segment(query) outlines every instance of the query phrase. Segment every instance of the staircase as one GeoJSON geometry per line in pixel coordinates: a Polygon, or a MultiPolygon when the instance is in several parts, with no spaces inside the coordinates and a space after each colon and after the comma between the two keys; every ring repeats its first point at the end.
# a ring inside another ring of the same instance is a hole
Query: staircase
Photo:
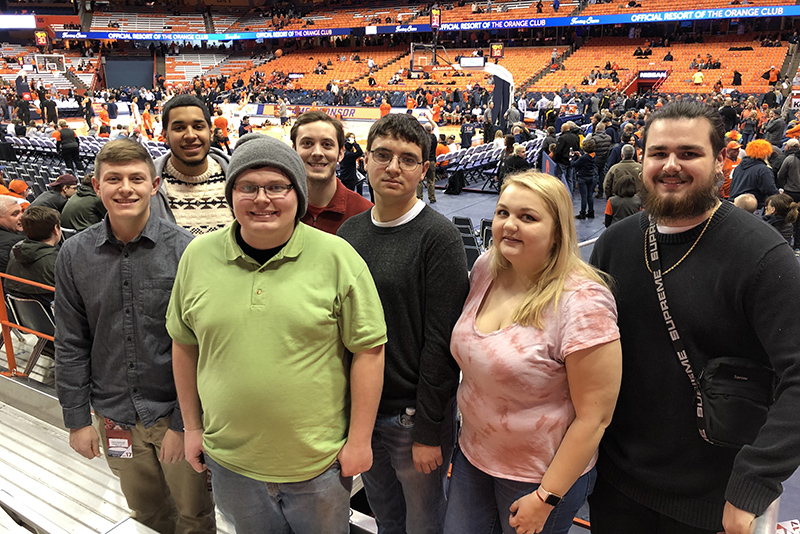
{"type": "Polygon", "coordinates": [[[77,76],[68,70],[65,70],[62,74],[65,78],[71,82],[77,89],[81,89],[86,90],[90,88],[77,76]]]}
{"type": "Polygon", "coordinates": [[[211,15],[206,11],[203,15],[206,32],[210,34],[216,33],[211,15]]]}
{"type": "MultiPolygon", "coordinates": [[[[388,61],[383,64],[376,64],[375,69],[373,70],[377,71],[382,70],[387,67],[409,56],[410,55],[410,51],[388,61]]],[[[356,82],[364,79],[368,77],[369,73],[360,76],[352,80],[352,85],[356,82]]]]}
{"type": "MultiPolygon", "coordinates": [[[[526,94],[529,88],[549,74],[550,72],[549,65],[543,69],[536,75],[519,87],[520,94],[526,94]]],[[[557,63],[561,64],[581,47],[574,44],[569,47],[569,49],[557,58],[557,63]]]]}

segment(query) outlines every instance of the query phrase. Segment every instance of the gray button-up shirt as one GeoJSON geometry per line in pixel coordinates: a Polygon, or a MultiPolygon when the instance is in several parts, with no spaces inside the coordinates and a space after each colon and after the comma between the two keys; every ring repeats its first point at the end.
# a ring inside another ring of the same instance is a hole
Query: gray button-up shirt
{"type": "Polygon", "coordinates": [[[181,431],[183,426],[172,371],[171,340],[165,328],[166,311],[180,257],[193,236],[181,227],[151,215],[142,233],[130,243],[122,244],[112,233],[108,218],[65,241],[56,264],[55,331],[56,388],[66,428],[80,428],[91,424],[90,406],[99,414],[122,424],[134,425],[138,416],[146,428],[169,415],[171,429],[181,431]]]}

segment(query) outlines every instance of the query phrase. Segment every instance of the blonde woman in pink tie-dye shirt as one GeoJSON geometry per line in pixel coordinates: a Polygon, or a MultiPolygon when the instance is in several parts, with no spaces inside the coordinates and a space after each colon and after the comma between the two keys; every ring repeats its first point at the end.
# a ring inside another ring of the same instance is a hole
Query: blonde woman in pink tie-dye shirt
{"type": "Polygon", "coordinates": [[[453,469],[444,534],[523,534],[568,532],[572,519],[593,487],[598,444],[612,415],[621,381],[621,355],[615,301],[600,274],[582,260],[578,251],[571,198],[563,184],[552,176],[527,171],[507,178],[500,195],[492,226],[495,246],[477,261],[471,274],[471,291],[452,336],[451,349],[464,374],[457,398],[464,419],[453,469]]]}

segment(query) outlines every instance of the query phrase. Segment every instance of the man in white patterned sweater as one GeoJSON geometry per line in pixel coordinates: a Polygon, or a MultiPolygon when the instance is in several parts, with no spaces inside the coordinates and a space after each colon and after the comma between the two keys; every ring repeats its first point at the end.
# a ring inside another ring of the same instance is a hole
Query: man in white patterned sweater
{"type": "Polygon", "coordinates": [[[156,174],[161,177],[161,185],[157,195],[151,198],[151,208],[156,215],[174,222],[197,236],[226,226],[234,219],[225,199],[225,180],[228,164],[228,156],[221,151],[210,147],[211,117],[206,105],[193,95],[178,95],[168,101],[163,110],[164,137],[171,151],[156,160],[156,174]]]}

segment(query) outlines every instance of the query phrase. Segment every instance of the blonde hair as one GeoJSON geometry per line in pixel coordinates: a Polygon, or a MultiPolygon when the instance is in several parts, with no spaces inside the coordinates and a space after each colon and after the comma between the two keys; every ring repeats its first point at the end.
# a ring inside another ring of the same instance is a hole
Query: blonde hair
{"type": "MultiPolygon", "coordinates": [[[[524,300],[514,312],[513,321],[524,326],[533,326],[540,329],[544,326],[542,320],[545,311],[551,305],[556,309],[567,279],[572,276],[596,282],[608,288],[605,275],[582,260],[579,250],[576,231],[574,224],[572,200],[564,184],[553,176],[534,171],[526,171],[507,177],[499,195],[512,185],[527,189],[537,195],[542,201],[547,211],[553,219],[553,247],[542,270],[534,275],[533,283],[524,300]]],[[[493,246],[491,250],[490,268],[494,279],[503,272],[511,268],[510,262],[493,246]]]]}

